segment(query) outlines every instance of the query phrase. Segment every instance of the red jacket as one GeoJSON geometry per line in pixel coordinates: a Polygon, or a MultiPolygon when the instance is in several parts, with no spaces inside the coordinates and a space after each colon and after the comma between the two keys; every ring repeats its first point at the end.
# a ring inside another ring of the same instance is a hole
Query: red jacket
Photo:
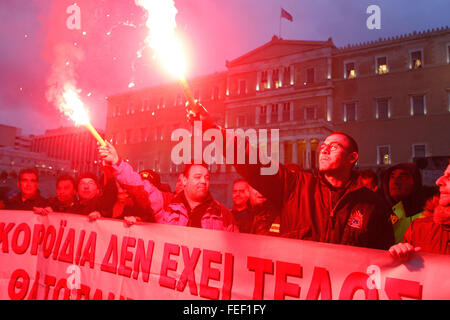
{"type": "Polygon", "coordinates": [[[439,206],[439,196],[434,196],[427,201],[424,210],[424,216],[413,221],[410,225],[404,236],[403,241],[409,243],[415,247],[421,247],[421,251],[423,252],[439,254],[450,254],[450,208],[439,206]]]}
{"type": "Polygon", "coordinates": [[[394,243],[394,238],[392,226],[388,218],[390,210],[375,193],[366,188],[358,186],[356,176],[345,190],[340,190],[343,194],[339,197],[335,190],[321,176],[304,171],[296,172],[290,171],[281,163],[278,174],[271,176],[260,175],[260,165],[236,165],[237,171],[256,189],[281,209],[281,235],[289,237],[331,243],[358,246],[379,249],[389,249],[394,243]],[[337,201],[333,207],[332,203],[332,196],[336,196],[337,201]]]}
{"type": "Polygon", "coordinates": [[[421,252],[440,254],[450,254],[450,226],[435,223],[432,216],[426,216],[428,217],[419,218],[414,220],[404,235],[404,242],[408,242],[415,247],[421,247],[421,252]]]}

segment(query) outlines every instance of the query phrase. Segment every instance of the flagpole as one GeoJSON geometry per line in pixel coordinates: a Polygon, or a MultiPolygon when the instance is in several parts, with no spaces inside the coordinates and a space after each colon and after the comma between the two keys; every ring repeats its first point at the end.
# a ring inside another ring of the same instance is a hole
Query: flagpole
{"type": "Polygon", "coordinates": [[[279,12],[280,16],[279,31],[279,37],[281,40],[281,26],[282,22],[281,19],[282,21],[281,12],[282,8],[280,4],[280,14],[279,12]]]}

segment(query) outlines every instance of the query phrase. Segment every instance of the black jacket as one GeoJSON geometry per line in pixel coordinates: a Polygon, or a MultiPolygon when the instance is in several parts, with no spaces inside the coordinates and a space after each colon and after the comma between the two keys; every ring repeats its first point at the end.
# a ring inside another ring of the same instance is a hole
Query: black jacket
{"type": "Polygon", "coordinates": [[[240,234],[241,233],[250,233],[252,225],[253,217],[252,211],[250,210],[249,205],[243,210],[239,211],[233,206],[234,207],[230,210],[236,223],[239,229],[240,234]]]}
{"type": "Polygon", "coordinates": [[[20,193],[12,198],[6,201],[5,204],[5,209],[8,210],[22,210],[29,211],[33,210],[33,207],[46,207],[47,205],[47,200],[40,195],[39,190],[34,197],[25,201],[22,201],[22,194],[20,193]]]}
{"type": "Polygon", "coordinates": [[[236,165],[237,171],[257,190],[281,210],[281,234],[287,237],[331,243],[358,246],[379,249],[387,249],[394,244],[393,230],[388,218],[390,210],[378,195],[366,188],[358,186],[355,174],[349,186],[341,190],[336,190],[326,182],[324,178],[319,175],[303,171],[295,172],[289,170],[281,163],[278,174],[272,176],[260,174],[260,165],[236,165]]]}
{"type": "Polygon", "coordinates": [[[77,213],[76,211],[78,207],[78,200],[76,199],[72,202],[68,204],[64,203],[62,203],[56,198],[52,198],[48,199],[47,207],[51,207],[54,212],[65,213],[77,213]]]}
{"type": "Polygon", "coordinates": [[[258,205],[252,206],[251,211],[253,218],[251,229],[251,234],[268,235],[279,236],[280,234],[279,226],[280,222],[280,216],[279,211],[274,207],[276,206],[271,205],[269,201],[265,201],[264,203],[258,205]]]}

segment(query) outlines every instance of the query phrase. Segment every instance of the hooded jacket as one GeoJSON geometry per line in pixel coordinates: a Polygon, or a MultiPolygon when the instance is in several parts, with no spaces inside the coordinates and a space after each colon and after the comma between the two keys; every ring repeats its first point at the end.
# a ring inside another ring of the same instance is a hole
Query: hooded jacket
{"type": "Polygon", "coordinates": [[[414,220],[410,225],[404,236],[403,241],[409,243],[415,247],[421,247],[421,252],[440,254],[450,254],[450,207],[443,207],[438,205],[439,196],[436,196],[427,202],[423,217],[414,220]]]}
{"type": "Polygon", "coordinates": [[[130,165],[123,161],[118,164],[113,166],[115,178],[129,190],[131,188],[141,188],[146,194],[149,202],[156,222],[166,224],[195,227],[208,229],[237,232],[238,228],[235,224],[232,216],[229,210],[224,206],[215,200],[208,194],[204,201],[192,210],[190,207],[183,191],[173,197],[169,197],[153,185],[148,180],[144,180],[130,165]]]}
{"type": "Polygon", "coordinates": [[[421,216],[422,216],[423,208],[425,203],[426,197],[422,183],[420,171],[417,166],[411,163],[402,163],[391,167],[384,172],[382,180],[382,193],[386,202],[392,209],[391,217],[390,218],[394,231],[396,244],[397,243],[401,242],[406,231],[413,220],[421,216]],[[404,170],[407,172],[413,177],[414,185],[411,195],[402,201],[397,202],[390,196],[389,187],[389,180],[393,171],[398,169],[404,170]]]}
{"type": "Polygon", "coordinates": [[[388,218],[390,210],[378,195],[368,189],[358,185],[356,175],[353,176],[349,184],[345,188],[336,189],[329,185],[321,175],[303,171],[293,172],[280,163],[278,174],[272,176],[260,174],[261,165],[235,165],[238,172],[248,181],[250,185],[261,193],[281,211],[281,235],[286,237],[330,243],[349,245],[387,250],[394,242],[393,230],[388,218]]]}

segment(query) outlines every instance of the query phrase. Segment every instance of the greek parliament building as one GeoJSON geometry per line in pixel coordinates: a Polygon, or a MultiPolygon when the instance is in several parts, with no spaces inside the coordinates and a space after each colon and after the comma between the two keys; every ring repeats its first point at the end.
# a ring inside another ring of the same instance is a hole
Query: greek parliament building
{"type": "MultiPolygon", "coordinates": [[[[231,61],[226,61],[227,71],[189,80],[194,95],[225,128],[280,129],[280,160],[286,163],[296,163],[306,169],[316,169],[318,164],[318,145],[333,131],[344,131],[355,138],[360,148],[359,167],[379,168],[402,162],[410,162],[417,158],[450,156],[450,29],[446,27],[423,31],[337,48],[331,38],[326,41],[300,41],[284,40],[274,36],[271,41],[231,61]]],[[[152,169],[166,174],[171,183],[181,169],[170,161],[171,149],[179,142],[171,142],[171,134],[174,129],[182,127],[188,128],[185,117],[185,100],[178,82],[135,91],[108,97],[106,135],[117,146],[119,153],[137,169],[152,169]]],[[[231,170],[217,165],[214,170],[223,173],[231,170]]]]}
{"type": "Polygon", "coordinates": [[[70,166],[69,171],[63,170],[76,176],[77,174],[85,172],[91,172],[99,175],[101,171],[98,165],[97,146],[97,142],[95,139],[87,129],[83,127],[68,127],[66,128],[62,128],[50,130],[47,130],[44,135],[36,136],[32,139],[31,150],[33,152],[45,154],[47,157],[51,158],[64,160],[68,162],[70,166]]]}

